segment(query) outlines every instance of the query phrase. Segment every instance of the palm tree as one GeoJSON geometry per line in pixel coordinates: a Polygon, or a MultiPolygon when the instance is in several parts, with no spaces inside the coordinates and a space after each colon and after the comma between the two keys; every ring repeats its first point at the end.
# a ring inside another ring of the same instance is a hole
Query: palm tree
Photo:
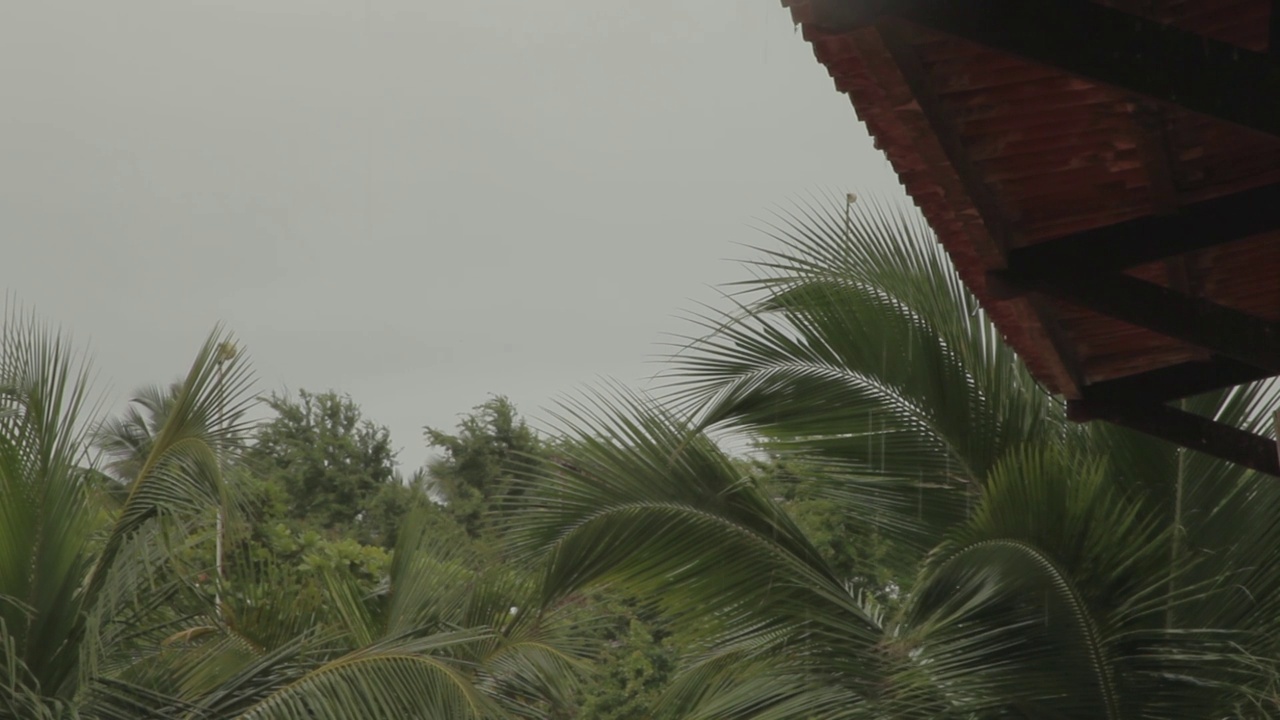
{"type": "MultiPolygon", "coordinates": [[[[204,509],[227,504],[218,454],[238,430],[236,424],[222,422],[213,383],[213,351],[219,336],[216,332],[200,351],[119,508],[101,507],[99,474],[88,462],[86,429],[95,426],[92,418],[83,416],[88,389],[86,361],[71,350],[66,340],[16,311],[10,311],[0,334],[0,528],[0,711],[13,717],[56,718],[82,714],[104,688],[102,681],[152,639],[173,616],[169,604],[182,586],[154,570],[163,563],[168,537],[181,536],[204,509]]],[[[227,412],[235,413],[248,401],[243,392],[250,378],[239,357],[229,373],[227,412]]]]}
{"type": "MultiPolygon", "coordinates": [[[[552,602],[590,584],[609,582],[651,594],[698,632],[707,651],[669,701],[673,718],[1158,718],[1273,717],[1280,709],[1280,483],[1245,469],[1110,426],[1069,424],[1062,403],[1041,390],[1003,342],[919,217],[895,206],[863,201],[846,222],[843,204],[814,205],[782,217],[771,233],[781,246],[753,265],[756,276],[731,295],[736,311],[698,317],[705,331],[677,355],[677,369],[663,402],[616,390],[567,403],[560,421],[577,441],[558,468],[530,482],[515,520],[519,549],[546,562],[544,601],[552,602]],[[707,437],[720,432],[746,433],[770,452],[802,458],[828,498],[891,541],[890,565],[904,593],[897,604],[883,607],[833,570],[785,512],[707,437]]],[[[1253,430],[1263,429],[1275,386],[1263,384],[1183,401],[1186,409],[1253,430]]]]}
{"type": "Polygon", "coordinates": [[[137,390],[126,407],[122,416],[107,418],[97,430],[93,439],[94,445],[109,458],[102,468],[106,473],[122,483],[128,484],[138,475],[154,445],[156,437],[162,430],[182,390],[182,382],[175,382],[167,386],[146,386],[137,390]]]}

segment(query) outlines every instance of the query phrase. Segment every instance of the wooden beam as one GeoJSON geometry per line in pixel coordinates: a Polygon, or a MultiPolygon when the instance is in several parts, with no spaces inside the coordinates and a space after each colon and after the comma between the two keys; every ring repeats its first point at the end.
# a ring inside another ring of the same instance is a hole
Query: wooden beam
{"type": "Polygon", "coordinates": [[[1095,82],[1240,125],[1280,138],[1280,67],[1271,56],[1166,24],[1083,0],[861,0],[814,0],[818,27],[836,32],[874,25],[887,18],[898,18],[948,35],[1031,60],[1095,82]]]}
{"type": "Polygon", "coordinates": [[[1067,265],[1036,271],[1011,264],[1007,271],[994,271],[988,275],[996,286],[1027,292],[1038,292],[1158,333],[1275,374],[1280,374],[1280,325],[1203,299],[1190,297],[1164,287],[1125,275],[1106,275],[1080,265],[1067,265]]]}
{"type": "MultiPolygon", "coordinates": [[[[959,181],[962,191],[976,211],[994,248],[990,262],[1001,263],[1007,252],[1010,234],[1006,220],[995,197],[973,166],[952,118],[935,92],[928,74],[905,35],[905,29],[892,21],[877,28],[879,38],[901,75],[927,125],[959,181]]],[[[1064,394],[1075,396],[1079,394],[1083,378],[1075,350],[1049,307],[1041,298],[1020,298],[1014,311],[1035,321],[1028,325],[1034,339],[1052,348],[1052,356],[1046,358],[1053,381],[1064,394]]]]}
{"type": "Polygon", "coordinates": [[[1177,444],[1280,478],[1280,462],[1275,441],[1213,420],[1164,405],[1139,406],[1080,400],[1068,402],[1068,416],[1075,421],[1104,420],[1170,441],[1177,444]]]}
{"type": "Polygon", "coordinates": [[[1082,391],[1083,399],[1093,401],[1109,401],[1126,404],[1148,405],[1159,404],[1269,378],[1273,373],[1224,357],[1213,357],[1207,360],[1186,362],[1121,378],[1089,384],[1082,391]]]}
{"type": "Polygon", "coordinates": [[[876,31],[885,49],[896,65],[920,112],[959,180],[964,192],[982,220],[997,252],[1003,255],[1009,247],[1009,231],[999,206],[988,185],[983,181],[971,162],[953,117],[945,108],[934,90],[933,84],[910,42],[906,38],[905,29],[899,24],[890,22],[882,24],[876,31]]]}
{"type": "Polygon", "coordinates": [[[1136,266],[1248,238],[1280,228],[1280,184],[1272,184],[1180,207],[1173,214],[1144,217],[1044,242],[1009,252],[1009,262],[1025,268],[1040,270],[1061,267],[1063,263],[1086,264],[1097,271],[1120,271],[1136,266]]]}

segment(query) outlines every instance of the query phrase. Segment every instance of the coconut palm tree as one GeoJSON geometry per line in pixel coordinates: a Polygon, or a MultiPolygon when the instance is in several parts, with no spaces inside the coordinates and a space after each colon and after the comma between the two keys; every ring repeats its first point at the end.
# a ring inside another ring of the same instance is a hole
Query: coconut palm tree
{"type": "Polygon", "coordinates": [[[167,386],[145,386],[136,391],[121,416],[106,419],[94,434],[93,443],[108,458],[102,470],[121,483],[129,483],[139,474],[182,389],[181,382],[175,382],[167,386]]]}
{"type": "Polygon", "coordinates": [[[87,431],[95,424],[86,414],[87,365],[62,337],[17,311],[10,311],[0,336],[0,545],[0,709],[15,717],[73,717],[86,711],[104,679],[149,641],[173,615],[167,605],[181,588],[177,582],[154,572],[166,556],[166,538],[182,536],[205,510],[227,504],[221,461],[239,427],[221,421],[221,412],[236,413],[249,400],[243,392],[250,378],[240,357],[233,362],[223,391],[214,391],[212,353],[219,335],[215,333],[200,351],[127,494],[117,508],[105,508],[99,501],[100,474],[89,464],[87,431]]]}
{"type": "MultiPolygon", "coordinates": [[[[560,421],[577,441],[557,468],[530,482],[515,517],[519,549],[546,562],[544,600],[551,602],[593,583],[614,583],[653,595],[700,636],[706,650],[667,705],[674,718],[1162,718],[1273,717],[1280,709],[1280,483],[1242,468],[1107,425],[1071,425],[1060,401],[1043,392],[1005,345],[917,214],[892,205],[862,201],[846,223],[844,204],[816,204],[781,217],[771,232],[779,245],[753,266],[756,276],[731,295],[735,311],[698,317],[704,332],[680,351],[668,396],[660,401],[615,390],[567,403],[560,421]],[[784,511],[708,438],[720,432],[745,433],[773,453],[803,458],[828,498],[890,541],[899,601],[883,607],[835,572],[784,511]]],[[[1186,409],[1253,430],[1264,429],[1275,386],[1263,384],[1182,401],[1186,409]]]]}

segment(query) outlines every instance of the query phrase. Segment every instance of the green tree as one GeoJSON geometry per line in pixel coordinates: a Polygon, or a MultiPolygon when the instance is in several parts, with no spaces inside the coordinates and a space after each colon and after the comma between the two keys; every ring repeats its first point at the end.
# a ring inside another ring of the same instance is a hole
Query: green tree
{"type": "Polygon", "coordinates": [[[395,522],[411,505],[413,492],[399,480],[389,430],[363,417],[360,407],[349,397],[332,391],[316,394],[301,390],[296,398],[273,394],[266,402],[275,415],[259,427],[246,457],[251,471],[284,490],[285,516],[301,523],[301,527],[330,532],[333,536],[348,534],[366,543],[393,546],[395,522]]]}
{"type": "MultiPolygon", "coordinates": [[[[862,201],[847,225],[840,208],[813,208],[781,221],[776,234],[784,247],[767,255],[732,315],[706,318],[707,334],[682,353],[671,399],[665,402],[626,394],[588,398],[568,409],[571,456],[527,482],[516,549],[545,559],[548,600],[605,582],[654,598],[700,643],[706,658],[686,670],[665,709],[680,718],[1260,718],[1276,716],[1280,666],[1280,484],[1243,468],[1106,425],[1068,423],[1062,403],[1042,391],[1006,346],[917,215],[862,201]],[[859,556],[908,591],[896,607],[887,608],[841,571],[770,492],[713,444],[706,431],[750,433],[772,453],[804,463],[809,497],[829,500],[886,550],[859,556]]],[[[1268,383],[1181,401],[1186,409],[1256,432],[1266,427],[1275,387],[1268,383]]]]}
{"type": "MultiPolygon", "coordinates": [[[[107,418],[99,423],[93,437],[93,444],[108,459],[102,468],[105,473],[126,485],[132,482],[142,470],[159,434],[163,429],[184,390],[184,383],[179,379],[166,386],[157,385],[141,387],[130,398],[121,416],[107,418]]],[[[235,408],[234,414],[224,416],[220,421],[239,432],[243,432],[245,428],[241,418],[248,407],[247,403],[235,408]]],[[[218,350],[213,361],[216,365],[234,360],[238,354],[232,341],[226,341],[218,350]]],[[[218,379],[214,381],[213,393],[223,392],[218,379]]],[[[239,438],[228,438],[227,444],[239,445],[239,438]]]]}
{"type": "Polygon", "coordinates": [[[512,494],[515,478],[528,473],[544,453],[544,446],[536,434],[519,415],[516,408],[506,397],[496,396],[477,407],[460,421],[454,434],[427,427],[425,433],[428,444],[442,451],[444,455],[430,463],[428,472],[431,489],[444,503],[450,514],[474,537],[481,537],[497,504],[512,494]]]}

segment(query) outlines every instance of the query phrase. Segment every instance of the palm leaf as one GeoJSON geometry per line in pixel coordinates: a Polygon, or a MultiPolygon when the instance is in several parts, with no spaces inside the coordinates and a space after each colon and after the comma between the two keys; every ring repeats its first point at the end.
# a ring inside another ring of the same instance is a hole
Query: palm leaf
{"type": "Polygon", "coordinates": [[[1069,432],[1062,404],[1044,393],[1001,341],[993,325],[955,275],[946,256],[918,215],[876,201],[859,201],[846,224],[835,211],[813,204],[781,216],[768,232],[781,245],[750,266],[758,277],[739,285],[736,312],[704,315],[696,321],[707,332],[679,352],[668,386],[679,406],[699,408],[699,426],[759,433],[774,453],[799,453],[822,467],[829,495],[900,544],[922,551],[936,543],[945,529],[963,518],[978,483],[1011,448],[1030,435],[1059,436],[1069,432]]]}
{"type": "Polygon", "coordinates": [[[222,479],[223,465],[237,449],[237,442],[245,430],[241,419],[246,408],[257,400],[247,390],[253,381],[242,350],[226,358],[222,352],[231,342],[229,337],[215,329],[201,348],[137,477],[89,576],[85,593],[90,603],[105,581],[105,574],[125,541],[153,518],[168,516],[184,516],[228,507],[227,489],[222,479]]]}
{"type": "Polygon", "coordinates": [[[8,309],[0,340],[0,466],[0,594],[15,600],[0,604],[0,622],[5,626],[7,674],[55,705],[57,697],[70,698],[78,678],[78,649],[75,641],[82,622],[84,604],[78,590],[91,559],[89,544],[98,520],[89,504],[79,463],[85,424],[81,416],[88,392],[86,361],[71,350],[66,340],[15,309],[8,309]]]}
{"type": "Polygon", "coordinates": [[[562,420],[572,437],[555,468],[527,481],[513,519],[516,549],[547,558],[543,601],[548,604],[589,585],[607,583],[657,599],[664,609],[694,621],[699,635],[728,644],[768,635],[792,639],[823,638],[845,649],[827,660],[844,673],[850,686],[874,681],[866,658],[880,639],[881,630],[825,563],[788,516],[686,419],[662,409],[643,397],[621,393],[567,405],[562,420]]]}

